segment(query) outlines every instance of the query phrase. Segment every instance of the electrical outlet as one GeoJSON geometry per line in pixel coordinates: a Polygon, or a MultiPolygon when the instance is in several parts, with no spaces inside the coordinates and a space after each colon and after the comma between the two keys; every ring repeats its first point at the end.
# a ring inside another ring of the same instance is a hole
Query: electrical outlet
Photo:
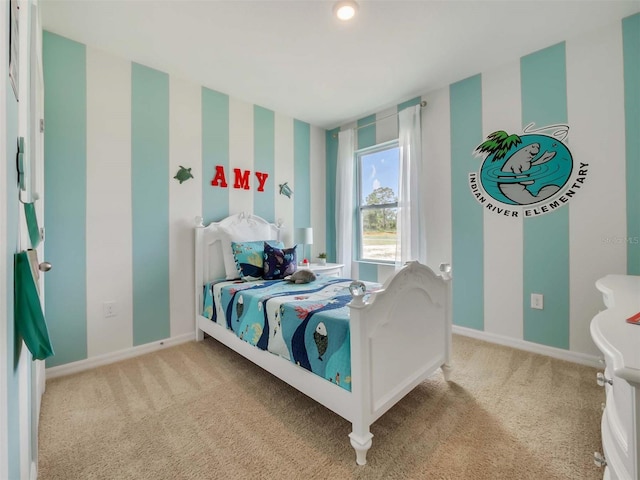
{"type": "Polygon", "coordinates": [[[117,314],[116,306],[116,302],[112,301],[110,302],[103,302],[103,312],[104,318],[115,317],[117,314]]]}
{"type": "Polygon", "coordinates": [[[543,294],[539,294],[533,293],[531,295],[531,308],[534,309],[538,309],[542,310],[543,308],[543,294]]]}

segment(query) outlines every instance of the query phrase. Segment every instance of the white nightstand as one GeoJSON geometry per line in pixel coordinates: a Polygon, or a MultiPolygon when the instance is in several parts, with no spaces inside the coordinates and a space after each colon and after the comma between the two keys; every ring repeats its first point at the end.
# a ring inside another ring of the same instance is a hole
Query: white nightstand
{"type": "Polygon", "coordinates": [[[315,273],[327,276],[342,277],[343,273],[343,269],[344,265],[335,263],[326,263],[325,265],[321,265],[316,263],[311,263],[308,268],[315,273]]]}

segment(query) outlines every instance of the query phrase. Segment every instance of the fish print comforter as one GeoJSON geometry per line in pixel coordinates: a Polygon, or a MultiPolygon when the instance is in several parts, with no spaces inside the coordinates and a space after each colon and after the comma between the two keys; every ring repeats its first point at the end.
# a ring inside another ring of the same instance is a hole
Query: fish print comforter
{"type": "MultiPolygon", "coordinates": [[[[247,282],[233,282],[225,281],[206,285],[203,315],[233,331],[239,338],[259,348],[280,356],[326,379],[351,392],[351,379],[349,309],[346,305],[352,300],[348,288],[351,280],[319,276],[316,280],[307,284],[294,284],[280,280],[247,282]]],[[[374,288],[375,284],[369,284],[368,289],[374,288]]]]}

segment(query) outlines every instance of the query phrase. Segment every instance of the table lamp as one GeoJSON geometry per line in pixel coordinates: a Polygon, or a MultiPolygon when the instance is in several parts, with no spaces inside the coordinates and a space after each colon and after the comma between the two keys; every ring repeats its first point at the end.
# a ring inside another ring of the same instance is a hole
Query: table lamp
{"type": "Polygon", "coordinates": [[[309,258],[306,255],[306,245],[313,245],[313,230],[310,226],[305,228],[300,228],[296,229],[296,238],[295,242],[303,245],[303,258],[309,258]]]}

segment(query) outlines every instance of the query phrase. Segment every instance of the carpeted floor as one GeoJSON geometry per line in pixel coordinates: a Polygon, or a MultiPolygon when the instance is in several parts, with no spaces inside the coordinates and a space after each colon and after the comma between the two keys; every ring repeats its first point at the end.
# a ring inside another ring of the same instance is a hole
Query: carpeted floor
{"type": "Polygon", "coordinates": [[[42,405],[39,441],[39,479],[254,479],[545,479],[601,479],[603,472],[592,464],[593,451],[601,451],[599,427],[603,390],[595,384],[595,369],[454,335],[454,358],[451,382],[445,383],[440,373],[420,385],[372,426],[373,442],[366,467],[358,467],[348,437],[351,424],[213,340],[189,343],[48,382],[42,405]]]}

